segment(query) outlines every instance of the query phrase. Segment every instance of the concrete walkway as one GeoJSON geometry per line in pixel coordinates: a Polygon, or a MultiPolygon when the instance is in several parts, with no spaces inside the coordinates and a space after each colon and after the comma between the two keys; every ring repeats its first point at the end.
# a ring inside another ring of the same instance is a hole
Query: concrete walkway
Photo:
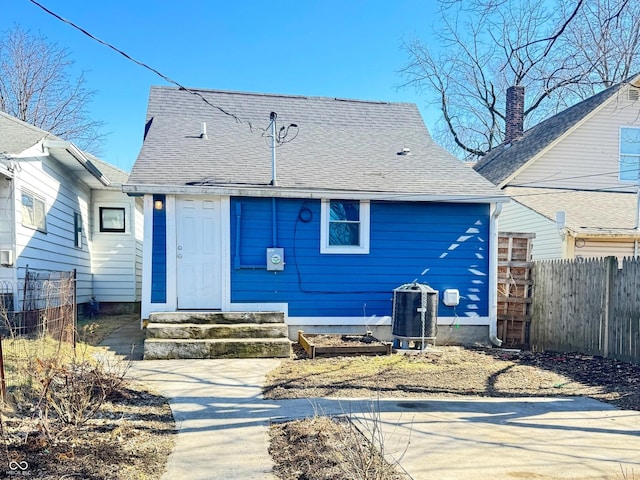
{"type": "Polygon", "coordinates": [[[279,364],[279,360],[234,360],[196,360],[134,361],[130,375],[150,385],[169,399],[178,430],[176,446],[170,456],[165,479],[273,479],[271,458],[268,453],[268,426],[270,421],[311,416],[315,414],[348,414],[366,434],[379,426],[384,437],[385,453],[391,461],[396,460],[412,479],[631,479],[640,475],[640,412],[618,410],[608,405],[586,398],[528,398],[506,399],[473,397],[449,399],[315,399],[274,401],[262,399],[261,388],[266,373],[279,364]]]}

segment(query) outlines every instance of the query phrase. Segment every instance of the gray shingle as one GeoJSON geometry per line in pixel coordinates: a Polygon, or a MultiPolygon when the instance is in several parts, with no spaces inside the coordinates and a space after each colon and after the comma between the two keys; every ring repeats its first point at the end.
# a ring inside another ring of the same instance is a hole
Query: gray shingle
{"type": "MultiPolygon", "coordinates": [[[[0,112],[0,154],[16,155],[31,147],[44,138],[51,140],[64,140],[59,137],[32,125],[18,119],[4,112],[0,112]]],[[[90,154],[83,152],[100,171],[115,184],[122,184],[126,182],[128,178],[128,174],[114,166],[90,154]]]]}
{"type": "Polygon", "coordinates": [[[601,92],[541,122],[523,133],[522,137],[509,144],[502,144],[488,153],[475,164],[474,169],[494,184],[499,185],[541,151],[561,136],[619,91],[622,87],[638,77],[637,73],[628,79],[601,92]]]}
{"type": "Polygon", "coordinates": [[[294,123],[299,126],[290,130],[290,138],[297,131],[297,136],[276,149],[278,186],[284,188],[368,192],[386,192],[393,194],[501,196],[500,192],[489,182],[437,145],[432,139],[415,104],[375,102],[331,98],[259,94],[205,90],[196,90],[210,103],[236,115],[241,121],[224,114],[189,92],[171,87],[152,87],[149,99],[145,140],[127,183],[144,189],[145,185],[181,186],[202,183],[219,186],[231,185],[268,186],[271,181],[271,153],[269,133],[262,130],[268,127],[270,111],[277,112],[277,128],[294,123]],[[200,138],[200,122],[207,122],[208,141],[200,138]],[[410,148],[411,155],[397,155],[404,148],[410,148]]]}
{"type": "Polygon", "coordinates": [[[508,187],[503,190],[516,201],[555,222],[556,212],[562,209],[566,214],[566,227],[578,234],[640,236],[640,232],[635,229],[637,195],[633,193],[590,191],[581,191],[545,188],[517,187],[508,187]]]}

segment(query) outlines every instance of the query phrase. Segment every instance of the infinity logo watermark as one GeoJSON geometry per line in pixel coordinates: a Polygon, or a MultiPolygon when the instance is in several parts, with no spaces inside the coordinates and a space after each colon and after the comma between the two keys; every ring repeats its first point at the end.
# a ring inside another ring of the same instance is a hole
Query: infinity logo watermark
{"type": "Polygon", "coordinates": [[[28,463],[25,461],[16,462],[18,461],[9,461],[9,468],[11,470],[6,473],[9,475],[29,475],[28,469],[29,467],[28,463]]]}

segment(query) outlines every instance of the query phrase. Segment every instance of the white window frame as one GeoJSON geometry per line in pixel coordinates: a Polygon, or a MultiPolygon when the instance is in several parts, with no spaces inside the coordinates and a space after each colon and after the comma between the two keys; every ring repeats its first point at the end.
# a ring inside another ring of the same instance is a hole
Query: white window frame
{"type": "MultiPolygon", "coordinates": [[[[359,200],[360,227],[360,231],[359,245],[348,246],[344,245],[341,246],[329,245],[330,199],[323,199],[321,203],[321,219],[320,254],[368,254],[370,249],[370,200],[359,200]]],[[[337,201],[342,199],[332,199],[337,201]]]]}
{"type": "Polygon", "coordinates": [[[638,174],[640,170],[640,154],[631,154],[622,152],[622,138],[623,130],[627,129],[628,130],[637,130],[640,136],[640,128],[632,126],[621,126],[619,130],[619,146],[618,169],[618,177],[621,182],[637,183],[639,179],[638,174]],[[636,157],[637,165],[636,176],[632,179],[626,178],[622,178],[622,155],[627,156],[636,157]]]}
{"type": "Polygon", "coordinates": [[[22,189],[20,193],[21,219],[21,224],[28,228],[34,229],[43,233],[47,233],[47,227],[46,216],[47,212],[46,207],[46,203],[45,199],[41,197],[26,189],[22,189]],[[35,207],[36,203],[42,204],[42,227],[34,222],[30,222],[25,216],[23,212],[26,207],[23,202],[23,197],[26,196],[31,197],[33,212],[32,216],[35,221],[35,207]]]}

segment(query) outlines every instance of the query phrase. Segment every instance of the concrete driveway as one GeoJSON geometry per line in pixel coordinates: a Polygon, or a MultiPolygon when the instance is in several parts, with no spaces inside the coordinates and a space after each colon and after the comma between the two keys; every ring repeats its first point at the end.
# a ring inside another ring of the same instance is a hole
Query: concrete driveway
{"type": "Polygon", "coordinates": [[[506,399],[473,397],[449,399],[347,399],[263,400],[260,387],[267,372],[278,365],[278,360],[234,360],[193,360],[135,361],[131,373],[169,398],[179,431],[175,448],[171,455],[165,478],[214,479],[273,479],[271,458],[268,453],[268,426],[271,421],[322,414],[348,414],[366,433],[377,427],[382,429],[386,454],[391,461],[396,460],[410,478],[419,479],[631,479],[640,477],[640,412],[619,410],[594,400],[583,398],[528,398],[506,399]]]}

